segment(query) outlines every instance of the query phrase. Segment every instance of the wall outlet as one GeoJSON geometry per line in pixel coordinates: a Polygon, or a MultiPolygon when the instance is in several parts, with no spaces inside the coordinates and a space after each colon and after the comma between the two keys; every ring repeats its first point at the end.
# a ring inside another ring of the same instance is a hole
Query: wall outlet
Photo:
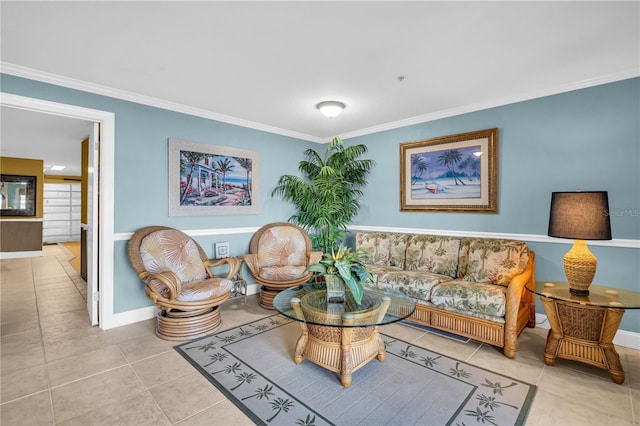
{"type": "Polygon", "coordinates": [[[218,259],[225,258],[229,257],[230,250],[230,246],[229,242],[221,242],[219,243],[215,243],[215,250],[216,258],[218,259]]]}

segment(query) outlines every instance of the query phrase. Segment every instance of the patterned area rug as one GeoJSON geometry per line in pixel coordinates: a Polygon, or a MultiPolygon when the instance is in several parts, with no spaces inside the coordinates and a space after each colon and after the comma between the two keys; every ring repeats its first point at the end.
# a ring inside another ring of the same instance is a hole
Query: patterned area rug
{"type": "Polygon", "coordinates": [[[374,360],[354,373],[351,386],[345,389],[341,386],[338,375],[306,360],[297,366],[292,359],[293,350],[300,332],[299,324],[281,316],[275,315],[270,317],[177,346],[176,350],[193,365],[253,421],[260,425],[476,425],[523,425],[536,392],[535,386],[445,356],[384,334],[387,356],[384,362],[374,360]]]}

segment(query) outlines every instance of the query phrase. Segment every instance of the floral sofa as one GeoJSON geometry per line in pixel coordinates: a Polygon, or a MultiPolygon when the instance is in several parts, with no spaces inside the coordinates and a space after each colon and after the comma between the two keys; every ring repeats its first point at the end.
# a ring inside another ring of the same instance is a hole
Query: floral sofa
{"type": "Polygon", "coordinates": [[[483,238],[462,238],[446,236],[379,232],[359,232],[355,234],[355,248],[364,248],[371,255],[366,267],[373,273],[375,282],[367,285],[380,289],[391,289],[400,291],[412,297],[416,303],[416,309],[409,321],[450,332],[503,348],[506,357],[515,358],[517,351],[517,337],[525,326],[535,327],[535,303],[532,291],[535,285],[534,272],[534,254],[523,241],[483,238]]]}

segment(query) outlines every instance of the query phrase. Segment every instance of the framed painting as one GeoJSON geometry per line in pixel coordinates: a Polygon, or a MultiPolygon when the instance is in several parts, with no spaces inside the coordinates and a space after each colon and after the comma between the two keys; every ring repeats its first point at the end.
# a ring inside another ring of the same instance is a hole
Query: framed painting
{"type": "Polygon", "coordinates": [[[400,203],[401,211],[479,212],[484,213],[497,213],[498,185],[498,128],[489,129],[436,138],[420,141],[400,144],[400,203]]]}
{"type": "Polygon", "coordinates": [[[257,178],[259,174],[259,163],[257,153],[242,149],[190,142],[177,139],[169,139],[169,216],[258,214],[259,184],[257,178]]]}

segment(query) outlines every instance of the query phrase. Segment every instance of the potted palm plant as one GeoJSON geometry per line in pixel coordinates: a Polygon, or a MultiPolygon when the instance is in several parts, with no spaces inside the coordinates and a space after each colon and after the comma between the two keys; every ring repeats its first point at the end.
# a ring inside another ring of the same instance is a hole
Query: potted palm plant
{"type": "Polygon", "coordinates": [[[340,245],[337,250],[332,249],[330,253],[325,253],[320,261],[307,267],[307,271],[312,271],[323,275],[327,289],[327,298],[328,302],[345,302],[345,284],[347,285],[356,303],[360,306],[364,292],[362,282],[373,281],[373,276],[364,266],[363,261],[368,257],[368,253],[364,249],[360,248],[355,251],[348,247],[340,245]]]}
{"type": "Polygon", "coordinates": [[[315,249],[328,253],[338,248],[347,226],[357,214],[360,206],[359,200],[362,195],[362,189],[366,184],[368,175],[376,163],[372,160],[359,158],[368,151],[366,145],[362,144],[345,147],[340,137],[335,137],[328,145],[323,156],[311,148],[304,152],[305,159],[299,163],[298,169],[304,176],[282,175],[271,196],[279,196],[297,206],[297,212],[289,218],[289,221],[302,227],[310,234],[315,249]]]}

